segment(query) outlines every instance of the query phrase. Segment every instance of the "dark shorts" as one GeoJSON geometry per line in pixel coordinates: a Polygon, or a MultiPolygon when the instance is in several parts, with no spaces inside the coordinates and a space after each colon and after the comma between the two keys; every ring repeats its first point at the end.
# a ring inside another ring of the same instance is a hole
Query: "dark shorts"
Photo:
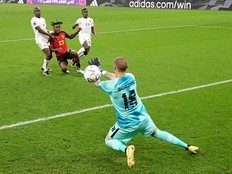
{"type": "Polygon", "coordinates": [[[68,60],[67,62],[68,59],[73,59],[73,55],[69,52],[71,51],[69,51],[64,54],[58,57],[57,58],[58,65],[59,64],[62,62],[64,62],[68,64],[68,60]]]}

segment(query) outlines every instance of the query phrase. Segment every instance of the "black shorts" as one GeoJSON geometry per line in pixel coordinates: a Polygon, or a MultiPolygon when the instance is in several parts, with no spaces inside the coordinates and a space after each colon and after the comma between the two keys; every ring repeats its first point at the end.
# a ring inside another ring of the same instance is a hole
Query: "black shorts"
{"type": "Polygon", "coordinates": [[[69,51],[60,56],[57,57],[57,61],[59,65],[61,62],[64,62],[68,64],[68,60],[67,62],[68,59],[73,59],[73,55],[70,53],[70,49],[69,51]]]}

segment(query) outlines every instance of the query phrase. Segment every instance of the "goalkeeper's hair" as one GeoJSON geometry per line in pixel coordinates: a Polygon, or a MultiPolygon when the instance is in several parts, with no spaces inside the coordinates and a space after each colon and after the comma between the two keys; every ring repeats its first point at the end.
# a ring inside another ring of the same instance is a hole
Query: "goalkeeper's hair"
{"type": "Polygon", "coordinates": [[[127,60],[125,58],[121,57],[117,57],[114,62],[114,64],[120,72],[125,72],[127,70],[128,66],[127,60]]]}

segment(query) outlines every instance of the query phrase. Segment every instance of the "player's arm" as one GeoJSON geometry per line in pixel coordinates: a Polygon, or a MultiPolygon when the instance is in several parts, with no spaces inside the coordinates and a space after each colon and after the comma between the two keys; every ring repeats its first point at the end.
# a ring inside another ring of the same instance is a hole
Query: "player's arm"
{"type": "Polygon", "coordinates": [[[91,29],[92,34],[96,36],[96,32],[95,31],[94,26],[92,26],[91,29]]]}
{"type": "Polygon", "coordinates": [[[76,32],[72,34],[69,34],[65,33],[66,37],[66,38],[71,39],[75,38],[77,34],[81,31],[81,28],[78,28],[76,32]]]}
{"type": "Polygon", "coordinates": [[[99,80],[94,83],[96,87],[98,87],[100,82],[100,80],[99,80]]]}
{"type": "Polygon", "coordinates": [[[62,50],[62,48],[61,47],[57,48],[50,47],[50,50],[53,52],[61,52],[62,50]]]}
{"type": "Polygon", "coordinates": [[[72,27],[72,29],[75,29],[78,25],[76,22],[72,27]]]}
{"type": "MultiPolygon", "coordinates": [[[[100,65],[100,60],[96,57],[93,58],[89,61],[88,62],[89,65],[94,65],[98,66],[103,76],[104,75],[108,80],[112,80],[116,78],[114,73],[111,73],[104,70],[102,68],[100,65]]],[[[95,82],[95,86],[96,84],[98,82],[95,82]]]]}
{"type": "MultiPolygon", "coordinates": [[[[115,74],[113,73],[108,72],[104,70],[103,69],[102,75],[103,75],[109,80],[114,80],[115,78],[115,74]]],[[[98,87],[100,82],[100,79],[94,83],[96,87],[98,87]]]]}
{"type": "MultiPolygon", "coordinates": [[[[112,80],[116,78],[114,73],[111,73],[103,70],[102,75],[104,75],[107,79],[112,80]]],[[[94,83],[96,87],[98,87],[101,81],[100,80],[100,79],[94,83]]]]}
{"type": "Polygon", "coordinates": [[[55,33],[53,31],[49,30],[47,30],[47,33],[51,34],[55,33]]]}
{"type": "Polygon", "coordinates": [[[51,37],[49,37],[48,40],[50,43],[50,47],[49,47],[52,52],[61,52],[62,50],[62,48],[58,47],[60,48],[55,48],[53,42],[53,38],[51,37]]]}
{"type": "Polygon", "coordinates": [[[62,48],[61,47],[55,48],[53,42],[51,42],[50,45],[50,50],[53,52],[61,52],[62,50],[62,48]]]}
{"type": "Polygon", "coordinates": [[[35,29],[39,31],[41,33],[50,37],[52,37],[51,34],[43,30],[38,26],[36,26],[35,29]]]}
{"type": "Polygon", "coordinates": [[[115,74],[113,73],[108,72],[104,70],[102,71],[102,75],[103,75],[109,80],[114,80],[115,78],[115,74]]]}

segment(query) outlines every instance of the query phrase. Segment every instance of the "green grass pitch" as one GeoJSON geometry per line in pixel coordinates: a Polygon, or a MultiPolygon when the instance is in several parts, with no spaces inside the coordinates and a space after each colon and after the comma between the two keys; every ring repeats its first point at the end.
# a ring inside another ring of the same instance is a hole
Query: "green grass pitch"
{"type": "MultiPolygon", "coordinates": [[[[0,174],[82,174],[116,173],[125,174],[129,173],[158,174],[227,174],[232,173],[232,152],[231,148],[232,138],[232,83],[230,82],[162,96],[142,100],[152,118],[158,127],[175,135],[186,142],[200,147],[200,154],[192,155],[178,147],[150,137],[146,138],[140,135],[128,143],[136,146],[135,156],[136,164],[132,170],[127,167],[125,155],[120,152],[112,150],[104,144],[104,138],[109,129],[116,121],[113,107],[107,107],[86,112],[78,113],[86,109],[111,104],[108,96],[86,81],[82,76],[75,73],[75,69],[70,67],[71,74],[67,75],[63,74],[57,64],[55,56],[51,62],[52,76],[47,78],[41,74],[40,68],[44,57],[42,53],[34,42],[30,21],[33,15],[33,5],[0,4],[0,61],[0,174]],[[77,113],[64,117],[3,129],[7,125],[11,125],[41,118],[48,118],[60,114],[76,111],[77,113]]],[[[129,60],[129,72],[133,73],[137,79],[139,95],[143,97],[219,82],[232,79],[232,54],[231,50],[232,36],[232,13],[228,11],[166,10],[146,9],[89,7],[89,16],[94,18],[97,37],[92,39],[92,47],[88,56],[81,61],[83,69],[87,65],[87,61],[94,56],[99,56],[104,69],[111,71],[114,58],[118,56],[123,56],[129,60]]],[[[81,7],[59,6],[50,6],[40,5],[42,14],[46,19],[48,27],[51,31],[50,21],[59,20],[63,21],[62,29],[69,33],[73,32],[71,27],[77,18],[81,16],[81,7]]],[[[76,50],[81,48],[76,38],[68,41],[69,47],[76,50]]]]}

